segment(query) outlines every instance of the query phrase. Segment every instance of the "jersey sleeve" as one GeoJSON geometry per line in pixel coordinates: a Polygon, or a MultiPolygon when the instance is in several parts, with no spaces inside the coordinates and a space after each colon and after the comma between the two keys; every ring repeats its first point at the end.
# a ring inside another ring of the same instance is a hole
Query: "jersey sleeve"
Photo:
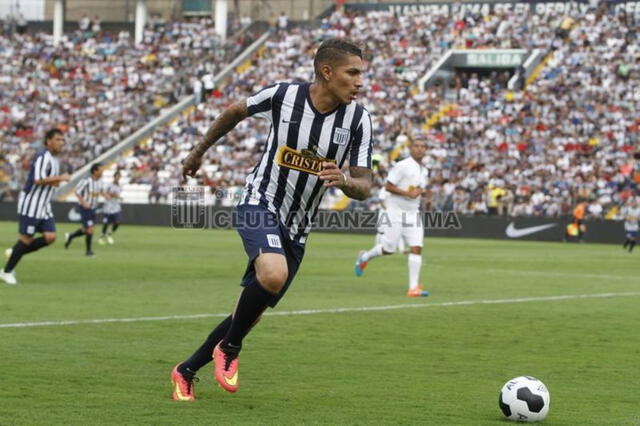
{"type": "Polygon", "coordinates": [[[88,184],[88,179],[83,179],[77,184],[75,188],[75,192],[80,193],[83,191],[88,184]]]}
{"type": "Polygon", "coordinates": [[[266,119],[271,120],[272,116],[271,112],[273,104],[273,98],[279,86],[277,83],[266,87],[247,98],[247,102],[248,116],[250,117],[254,116],[266,119]]]}
{"type": "Polygon", "coordinates": [[[371,168],[372,140],[372,127],[370,115],[366,109],[364,109],[360,122],[355,133],[350,152],[350,160],[349,165],[351,166],[371,168]]]}
{"type": "Polygon", "coordinates": [[[403,178],[403,168],[398,164],[400,163],[396,163],[391,169],[387,177],[387,183],[389,183],[395,186],[399,186],[402,182],[403,178]]]}

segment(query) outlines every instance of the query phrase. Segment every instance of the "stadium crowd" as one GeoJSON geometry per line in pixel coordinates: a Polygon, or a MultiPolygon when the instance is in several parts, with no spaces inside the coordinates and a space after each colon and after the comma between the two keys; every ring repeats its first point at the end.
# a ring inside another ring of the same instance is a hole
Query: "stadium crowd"
{"type": "MultiPolygon", "coordinates": [[[[381,187],[393,152],[410,138],[423,138],[428,142],[432,185],[426,208],[449,210],[470,214],[544,215],[549,216],[568,215],[579,199],[589,200],[588,214],[600,219],[634,193],[638,179],[630,153],[638,143],[638,123],[632,113],[639,80],[635,36],[624,15],[605,15],[605,9],[577,16],[573,27],[564,28],[565,15],[541,16],[504,11],[483,16],[468,12],[462,16],[426,15],[395,16],[386,12],[335,14],[315,30],[297,29],[270,39],[266,53],[250,68],[193,110],[185,119],[156,133],[134,156],[122,161],[121,167],[130,169],[134,181],[152,184],[152,200],[165,200],[171,186],[179,183],[179,159],[201,136],[211,122],[229,102],[249,94],[272,81],[309,80],[313,74],[308,59],[320,39],[345,35],[365,43],[368,56],[367,80],[372,82],[361,100],[374,115],[376,140],[374,163],[379,171],[377,186],[381,187]],[[508,75],[459,74],[450,88],[435,86],[422,93],[413,90],[414,83],[450,47],[540,48],[552,55],[542,74],[524,92],[507,90],[508,75]],[[454,90],[456,104],[432,127],[424,131],[423,124],[443,107],[443,90],[454,90]],[[167,150],[175,160],[166,164],[167,150]],[[585,91],[573,89],[588,82],[585,91]]],[[[232,204],[233,197],[241,191],[244,176],[259,155],[268,128],[264,122],[253,120],[249,126],[245,122],[209,155],[201,183],[211,186],[223,204],[232,204]]],[[[338,192],[324,204],[327,208],[339,198],[338,192]]],[[[374,208],[377,200],[374,196],[365,207],[374,208]]]]}
{"type": "Polygon", "coordinates": [[[247,34],[222,44],[210,19],[156,22],[145,28],[143,44],[135,47],[128,31],[115,33],[102,30],[99,20],[89,25],[89,17],[82,17],[77,31],[66,33],[59,47],[54,47],[51,34],[22,32],[11,33],[5,25],[0,35],[0,140],[3,147],[0,158],[0,199],[13,200],[28,171],[29,160],[41,143],[41,137],[45,130],[55,123],[65,131],[67,142],[62,160],[62,171],[69,172],[76,170],[134,132],[160,113],[162,109],[175,103],[188,92],[207,86],[214,76],[225,64],[251,41],[247,34]]]}
{"type": "MultiPolygon", "coordinates": [[[[615,213],[616,208],[636,192],[640,179],[631,153],[639,147],[640,119],[634,115],[640,103],[640,58],[635,28],[623,13],[603,8],[574,13],[568,25],[565,13],[549,12],[545,15],[508,11],[448,13],[396,15],[383,11],[335,13],[322,21],[319,29],[298,28],[278,32],[267,43],[267,50],[246,70],[233,76],[227,85],[205,91],[209,96],[178,121],[161,129],[134,150],[134,155],[122,158],[117,166],[129,175],[130,182],[150,185],[149,202],[166,202],[171,187],[180,184],[180,160],[202,136],[212,121],[229,103],[246,96],[275,81],[312,80],[311,58],[318,42],[328,37],[349,37],[364,44],[367,64],[366,79],[369,83],[360,100],[374,116],[376,185],[381,188],[391,161],[410,138],[422,138],[429,144],[427,166],[431,171],[430,192],[426,200],[428,209],[454,210],[461,213],[551,216],[568,215],[579,200],[588,200],[588,215],[598,219],[615,213]],[[541,74],[523,91],[511,91],[505,85],[510,75],[459,73],[450,85],[434,85],[423,92],[415,90],[415,83],[449,48],[540,48],[550,56],[541,74]],[[436,123],[428,127],[424,124],[439,111],[446,111],[436,123]],[[454,93],[453,107],[442,109],[448,104],[446,93],[454,93]]],[[[243,186],[244,178],[261,153],[268,129],[265,121],[249,120],[240,124],[225,140],[208,153],[200,183],[210,186],[221,204],[231,205],[243,186]]],[[[324,207],[330,207],[341,197],[337,191],[327,197],[324,207]]],[[[375,209],[378,200],[374,195],[363,207],[375,209]]],[[[80,155],[79,164],[88,161],[80,155]]]]}

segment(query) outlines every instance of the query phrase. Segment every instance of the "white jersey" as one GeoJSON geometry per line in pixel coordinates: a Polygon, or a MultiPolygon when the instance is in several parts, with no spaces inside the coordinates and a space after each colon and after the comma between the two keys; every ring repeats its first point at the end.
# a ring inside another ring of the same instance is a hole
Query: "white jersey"
{"type": "Polygon", "coordinates": [[[103,209],[103,214],[115,214],[121,212],[121,206],[120,197],[122,189],[118,184],[112,183],[107,186],[105,192],[111,197],[105,199],[103,209]]]}
{"type": "MultiPolygon", "coordinates": [[[[428,169],[411,157],[405,159],[396,163],[390,171],[387,178],[387,182],[403,190],[408,191],[415,188],[425,189],[428,183],[428,169]]],[[[421,196],[413,199],[395,194],[389,193],[385,203],[388,210],[398,210],[406,212],[415,212],[419,211],[421,196]]]]}
{"type": "Polygon", "coordinates": [[[622,210],[621,213],[622,218],[625,220],[624,225],[626,231],[638,232],[639,228],[639,224],[638,223],[640,219],[640,206],[638,207],[625,206],[622,210]]]}
{"type": "Polygon", "coordinates": [[[389,196],[389,194],[387,190],[384,187],[380,189],[378,194],[378,198],[381,203],[381,204],[385,204],[385,207],[380,207],[381,209],[385,209],[386,207],[386,202],[389,196]]]}

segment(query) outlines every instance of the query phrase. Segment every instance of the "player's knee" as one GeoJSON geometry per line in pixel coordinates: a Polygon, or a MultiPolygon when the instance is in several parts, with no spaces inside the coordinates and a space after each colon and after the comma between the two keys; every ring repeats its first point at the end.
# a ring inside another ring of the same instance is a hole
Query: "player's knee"
{"type": "Polygon", "coordinates": [[[421,247],[417,246],[412,246],[410,249],[410,253],[420,255],[421,253],[421,247]]]}
{"type": "Polygon", "coordinates": [[[47,245],[53,244],[56,240],[56,234],[48,234],[43,236],[47,245]]]}
{"type": "Polygon", "coordinates": [[[382,245],[382,251],[383,255],[389,255],[394,253],[397,245],[384,241],[382,245]]]}
{"type": "Polygon", "coordinates": [[[33,242],[33,237],[26,235],[20,235],[19,239],[23,244],[28,246],[29,245],[33,242]]]}
{"type": "Polygon", "coordinates": [[[289,273],[285,270],[280,268],[271,269],[257,273],[257,278],[259,282],[264,288],[273,293],[279,292],[284,286],[286,282],[289,273]]]}

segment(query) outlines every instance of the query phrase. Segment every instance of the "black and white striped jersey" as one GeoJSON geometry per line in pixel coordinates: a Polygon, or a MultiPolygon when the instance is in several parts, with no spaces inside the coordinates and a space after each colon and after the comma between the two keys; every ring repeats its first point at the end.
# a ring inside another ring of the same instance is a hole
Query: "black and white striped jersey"
{"type": "Polygon", "coordinates": [[[29,174],[25,185],[20,193],[18,203],[18,214],[29,217],[39,219],[48,219],[53,217],[50,201],[57,187],[50,185],[37,185],[35,181],[59,175],[60,169],[58,161],[46,148],[36,154],[33,159],[30,168],[29,174]]]}
{"type": "Polygon", "coordinates": [[[247,178],[243,196],[239,204],[259,205],[263,206],[278,216],[282,223],[286,225],[293,240],[304,243],[310,230],[321,200],[326,190],[317,175],[322,169],[322,161],[334,161],[341,169],[347,161],[349,166],[371,167],[372,133],[371,119],[367,110],[354,102],[324,114],[318,112],[312,104],[309,91],[310,83],[278,83],[267,87],[247,99],[248,115],[267,119],[272,123],[261,159],[247,178]]]}
{"type": "Polygon", "coordinates": [[[103,185],[102,180],[98,179],[94,179],[92,176],[88,176],[80,181],[77,185],[75,191],[89,204],[89,208],[94,209],[98,208],[98,202],[103,190],[103,185]]]}
{"type": "Polygon", "coordinates": [[[106,198],[104,202],[103,209],[103,214],[113,214],[121,212],[121,202],[120,198],[121,194],[121,189],[120,185],[113,183],[106,186],[105,192],[109,194],[111,198],[106,198]]]}

